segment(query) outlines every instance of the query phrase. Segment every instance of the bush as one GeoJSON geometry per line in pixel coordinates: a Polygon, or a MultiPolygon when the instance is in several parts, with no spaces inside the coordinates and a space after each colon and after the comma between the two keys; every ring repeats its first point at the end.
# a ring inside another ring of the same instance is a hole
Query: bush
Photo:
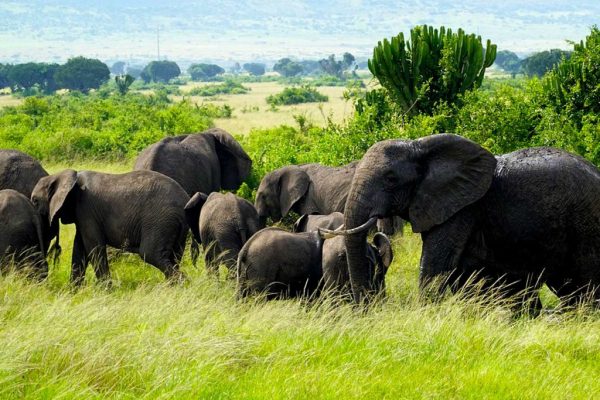
{"type": "Polygon", "coordinates": [[[226,71],[223,68],[215,64],[205,64],[201,63],[199,64],[193,64],[188,68],[188,72],[190,75],[192,80],[197,81],[207,81],[211,80],[217,76],[222,74],[226,71]]]}
{"type": "Polygon", "coordinates": [[[221,94],[245,94],[249,92],[250,88],[244,86],[231,80],[229,80],[221,84],[217,84],[195,87],[190,90],[187,94],[194,96],[202,96],[206,97],[215,96],[221,94]]]}
{"type": "Polygon", "coordinates": [[[113,159],[134,157],[142,149],[168,135],[174,135],[203,130],[212,126],[212,118],[221,117],[228,111],[223,107],[211,106],[198,106],[187,101],[172,104],[165,100],[164,96],[129,93],[122,96],[115,95],[105,98],[95,95],[84,96],[75,94],[62,96],[57,95],[43,98],[32,97],[26,99],[23,105],[0,109],[0,147],[20,149],[41,160],[69,160],[82,158],[113,159]]]}
{"type": "Polygon", "coordinates": [[[319,102],[328,102],[328,97],[320,93],[315,89],[307,85],[303,86],[297,87],[287,87],[281,93],[268,96],[266,101],[273,106],[298,104],[302,103],[319,102]]]}

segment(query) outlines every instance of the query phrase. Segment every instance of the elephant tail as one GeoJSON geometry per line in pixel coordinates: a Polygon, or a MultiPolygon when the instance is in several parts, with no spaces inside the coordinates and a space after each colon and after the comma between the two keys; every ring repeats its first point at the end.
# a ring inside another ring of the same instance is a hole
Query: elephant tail
{"type": "Polygon", "coordinates": [[[192,236],[190,247],[191,257],[193,266],[197,268],[197,261],[199,257],[200,251],[198,242],[194,236],[192,236]]]}

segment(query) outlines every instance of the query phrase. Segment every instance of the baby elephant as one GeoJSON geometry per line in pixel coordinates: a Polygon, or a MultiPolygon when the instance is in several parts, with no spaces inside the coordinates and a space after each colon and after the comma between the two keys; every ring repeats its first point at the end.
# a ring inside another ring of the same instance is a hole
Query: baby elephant
{"type": "Polygon", "coordinates": [[[9,263],[14,262],[16,268],[30,267],[33,273],[40,279],[46,278],[48,271],[48,267],[45,257],[45,251],[42,233],[42,220],[28,198],[16,191],[11,189],[0,190],[0,267],[5,268],[9,263]]]}
{"type": "MultiPolygon", "coordinates": [[[[347,262],[345,242],[343,236],[337,236],[333,238],[325,240],[323,247],[323,255],[322,259],[323,271],[323,289],[335,293],[350,294],[350,281],[347,262]]],[[[390,240],[384,233],[376,233],[373,237],[372,243],[367,245],[367,257],[369,261],[369,273],[374,287],[381,292],[385,287],[385,276],[393,259],[393,252],[390,240]]]]}
{"type": "MultiPolygon", "coordinates": [[[[238,296],[245,296],[252,293],[265,292],[268,298],[308,296],[319,293],[323,287],[335,291],[349,290],[349,281],[343,237],[323,240],[320,231],[293,233],[277,228],[267,228],[256,233],[241,250],[238,259],[238,296]]],[[[385,274],[393,258],[391,244],[385,235],[379,233],[374,236],[373,244],[367,247],[369,259],[370,275],[379,289],[383,289],[385,274]]]]}
{"type": "Polygon", "coordinates": [[[137,171],[121,174],[111,174],[88,171],[65,170],[56,174],[41,178],[33,190],[32,201],[42,217],[47,218],[50,226],[59,219],[65,224],[75,224],[76,230],[73,246],[71,283],[82,284],[88,263],[92,260],[98,279],[110,280],[106,246],[110,246],[139,254],[145,261],[162,271],[166,277],[180,279],[179,262],[183,254],[188,229],[183,208],[190,198],[177,182],[159,173],[152,171],[137,171]]]}
{"type": "Polygon", "coordinates": [[[334,212],[327,215],[314,215],[304,214],[295,222],[293,230],[295,232],[308,232],[315,231],[319,228],[334,230],[340,227],[344,224],[344,215],[339,212],[334,212]]]}
{"type": "Polygon", "coordinates": [[[239,251],[249,238],[260,229],[257,211],[251,203],[231,193],[221,194],[223,193],[214,192],[209,195],[202,193],[196,193],[189,201],[185,207],[186,218],[196,240],[202,244],[205,252],[205,264],[209,271],[216,271],[220,260],[232,271],[234,270],[239,251]]]}

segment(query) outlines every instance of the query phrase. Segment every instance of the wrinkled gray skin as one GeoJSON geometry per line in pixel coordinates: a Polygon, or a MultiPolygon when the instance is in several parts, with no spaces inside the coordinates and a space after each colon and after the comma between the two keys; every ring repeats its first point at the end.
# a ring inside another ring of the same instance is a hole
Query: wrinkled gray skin
{"type": "Polygon", "coordinates": [[[251,203],[231,193],[220,193],[214,192],[209,195],[202,193],[196,193],[185,206],[185,211],[187,220],[195,239],[204,246],[205,258],[205,264],[208,269],[214,271],[221,261],[232,271],[235,267],[239,251],[249,238],[260,229],[257,212],[251,203]]]}
{"type": "Polygon", "coordinates": [[[7,265],[14,262],[16,268],[30,267],[33,274],[40,279],[45,279],[48,272],[48,266],[45,258],[46,254],[43,237],[41,217],[28,198],[17,191],[10,189],[0,190],[0,234],[0,269],[4,270],[7,265]]]}
{"type": "Polygon", "coordinates": [[[167,278],[181,278],[178,264],[183,252],[188,228],[183,210],[189,198],[183,189],[172,179],[153,171],[136,171],[123,174],[110,174],[88,171],[77,172],[72,170],[66,170],[41,179],[32,192],[32,200],[40,215],[52,224],[60,219],[64,224],[76,224],[76,232],[73,247],[71,280],[75,285],[83,282],[87,266],[90,261],[94,264],[96,276],[100,280],[110,280],[106,246],[112,247],[139,254],[145,261],[162,271],[167,278]]]}
{"type": "Polygon", "coordinates": [[[322,275],[321,264],[322,247],[323,241],[318,232],[294,233],[277,228],[267,228],[259,231],[245,244],[239,254],[237,267],[238,295],[243,297],[251,294],[265,292],[268,298],[310,296],[317,292],[322,275]]]}
{"type": "Polygon", "coordinates": [[[344,166],[335,168],[321,165],[317,163],[283,167],[264,176],[257,191],[255,206],[261,219],[265,221],[267,217],[271,217],[274,222],[279,221],[291,211],[301,214],[318,214],[325,215],[334,212],[343,212],[347,196],[357,163],[355,162],[344,166]]]}
{"type": "MultiPolygon", "coordinates": [[[[323,286],[324,290],[335,293],[350,293],[350,279],[348,271],[345,242],[343,236],[338,236],[333,238],[325,240],[323,246],[322,262],[323,278],[323,286]]],[[[393,259],[393,252],[391,244],[387,236],[382,233],[376,233],[373,238],[373,241],[366,246],[369,273],[373,278],[371,285],[377,292],[385,290],[385,276],[393,259]]]]}
{"type": "Polygon", "coordinates": [[[307,232],[316,231],[320,228],[334,230],[340,227],[344,224],[344,215],[338,211],[327,215],[302,215],[295,223],[293,229],[294,232],[307,232]]]}
{"type": "MultiPolygon", "coordinates": [[[[29,155],[16,150],[12,150],[0,149],[0,190],[5,189],[12,189],[21,193],[29,199],[33,190],[39,179],[49,175],[38,161],[29,155]]],[[[51,240],[57,236],[59,227],[57,223],[51,228],[44,219],[42,223],[44,242],[44,247],[47,251],[51,240]]]]}
{"type": "MultiPolygon", "coordinates": [[[[310,296],[319,294],[324,287],[333,293],[349,293],[350,286],[343,237],[324,240],[318,231],[294,233],[277,228],[266,228],[256,233],[246,244],[239,253],[237,270],[238,274],[238,292],[240,296],[256,293],[266,293],[268,298],[310,296]]],[[[370,269],[373,276],[373,286],[382,291],[385,286],[385,275],[393,257],[391,246],[388,238],[384,234],[376,233],[372,243],[366,249],[370,269]]]]}
{"type": "MultiPolygon", "coordinates": [[[[264,225],[269,217],[275,222],[279,221],[291,211],[295,212],[300,215],[309,214],[327,215],[336,212],[343,212],[354,174],[358,162],[353,162],[345,166],[339,167],[329,167],[317,163],[287,166],[276,170],[264,176],[258,188],[255,203],[261,223],[264,225]]],[[[393,234],[393,223],[389,221],[381,221],[381,229],[385,230],[386,234],[393,234]]]]}
{"type": "Polygon", "coordinates": [[[214,128],[200,133],[168,137],[144,149],[136,159],[134,170],[151,170],[159,172],[175,180],[191,196],[197,192],[209,193],[221,190],[237,190],[249,174],[252,162],[237,141],[228,133],[222,129],[214,128]]]}
{"type": "MultiPolygon", "coordinates": [[[[345,228],[350,229],[361,225],[371,217],[400,216],[410,222],[414,231],[421,233],[423,242],[420,270],[421,286],[426,285],[434,278],[455,272],[448,282],[459,288],[475,270],[488,281],[513,284],[505,292],[510,295],[525,289],[536,289],[545,282],[558,296],[579,295],[590,285],[600,286],[600,171],[582,158],[557,149],[545,148],[526,149],[496,157],[475,143],[455,135],[442,134],[411,141],[390,140],[375,144],[367,152],[357,168],[345,211],[345,228]]],[[[364,242],[366,232],[345,237],[354,299],[360,302],[371,290],[364,242]]],[[[540,306],[537,292],[533,291],[532,297],[522,296],[536,307],[540,306]]],[[[573,296],[570,301],[579,300],[579,296],[573,296]]],[[[600,295],[596,289],[594,296],[598,299],[600,295]]]]}

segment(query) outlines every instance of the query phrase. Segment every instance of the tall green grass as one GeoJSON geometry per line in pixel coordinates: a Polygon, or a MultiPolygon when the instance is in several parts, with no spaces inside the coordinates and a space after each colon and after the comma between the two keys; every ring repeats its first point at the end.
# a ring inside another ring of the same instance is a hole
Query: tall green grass
{"type": "Polygon", "coordinates": [[[388,276],[387,296],[366,311],[331,298],[310,303],[298,300],[264,302],[261,298],[236,301],[234,282],[206,276],[202,265],[195,269],[187,256],[182,265],[190,281],[180,286],[166,284],[161,273],[135,256],[111,251],[110,266],[114,284],[110,290],[96,285],[91,267],[84,287],[78,291],[70,290],[68,282],[73,225],[63,226],[64,253],[59,265],[51,268],[48,280],[40,285],[11,274],[0,279],[0,399],[32,398],[273,398],[277,399],[406,398],[592,398],[600,393],[600,315],[589,311],[551,312],[534,319],[518,318],[497,302],[453,296],[439,303],[424,303],[418,298],[417,271],[421,239],[407,231],[404,237],[394,237],[395,258],[388,276]]]}

